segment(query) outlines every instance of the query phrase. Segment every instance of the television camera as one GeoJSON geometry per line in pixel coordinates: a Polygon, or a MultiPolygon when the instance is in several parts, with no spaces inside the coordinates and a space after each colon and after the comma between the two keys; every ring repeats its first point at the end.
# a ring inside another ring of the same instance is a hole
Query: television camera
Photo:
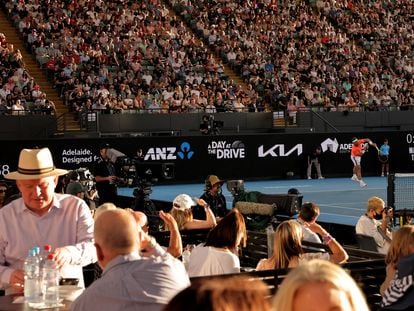
{"type": "Polygon", "coordinates": [[[77,168],[79,169],[72,170],[68,172],[65,176],[65,180],[64,184],[66,185],[68,184],[70,180],[75,180],[80,182],[85,190],[85,191],[89,192],[96,189],[96,183],[93,175],[88,168],[77,168]]]}
{"type": "Polygon", "coordinates": [[[160,181],[173,179],[175,176],[175,163],[168,163],[146,162],[141,159],[137,159],[124,157],[120,159],[118,158],[115,166],[120,168],[119,173],[119,178],[125,181],[124,185],[133,188],[134,204],[133,202],[132,210],[141,211],[145,213],[149,219],[150,230],[158,231],[162,223],[158,216],[158,211],[155,205],[150,199],[150,195],[152,192],[152,186],[160,181]]]}
{"type": "Polygon", "coordinates": [[[215,119],[214,115],[206,115],[204,116],[203,117],[203,121],[207,122],[208,126],[207,127],[207,132],[206,134],[214,135],[218,135],[223,127],[224,126],[224,122],[223,121],[215,120],[215,119]]]}

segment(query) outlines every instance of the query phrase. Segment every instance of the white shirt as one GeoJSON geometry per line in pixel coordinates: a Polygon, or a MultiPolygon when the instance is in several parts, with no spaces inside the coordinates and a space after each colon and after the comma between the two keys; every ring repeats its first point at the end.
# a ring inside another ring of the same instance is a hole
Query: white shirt
{"type": "Polygon", "coordinates": [[[385,240],[383,236],[379,233],[378,228],[381,224],[380,222],[376,220],[365,215],[362,215],[359,219],[356,225],[356,233],[359,234],[363,234],[368,236],[372,236],[377,244],[378,252],[385,254],[388,252],[389,245],[390,245],[388,241],[385,240]]]}
{"type": "Polygon", "coordinates": [[[188,277],[183,264],[178,260],[166,252],[156,250],[153,254],[148,257],[142,257],[136,253],[132,253],[124,255],[119,255],[109,262],[103,271],[102,277],[91,284],[71,305],[70,310],[75,311],[88,311],[92,310],[109,311],[137,311],[141,310],[150,311],[160,311],[177,294],[182,290],[190,285],[188,277]]]}
{"type": "Polygon", "coordinates": [[[298,219],[297,218],[297,222],[301,225],[303,233],[303,238],[302,240],[315,243],[322,243],[321,239],[319,237],[316,233],[312,231],[307,227],[298,219]]]}
{"type": "Polygon", "coordinates": [[[0,281],[7,284],[9,281],[11,273],[16,269],[22,269],[24,260],[27,255],[28,250],[34,246],[38,246],[42,247],[47,244],[51,245],[53,249],[60,247],[65,247],[71,254],[71,261],[66,265],[62,267],[60,272],[62,277],[71,278],[79,278],[82,286],[83,280],[82,266],[92,263],[96,261],[96,252],[93,243],[93,219],[88,207],[84,201],[75,196],[64,194],[55,194],[52,206],[48,212],[44,215],[40,216],[27,209],[22,198],[16,199],[4,207],[0,211],[0,281]]]}
{"type": "Polygon", "coordinates": [[[188,273],[190,277],[202,276],[215,275],[236,273],[240,273],[240,262],[238,257],[229,250],[221,249],[209,246],[204,247],[202,243],[195,248],[191,251],[188,273]]]}

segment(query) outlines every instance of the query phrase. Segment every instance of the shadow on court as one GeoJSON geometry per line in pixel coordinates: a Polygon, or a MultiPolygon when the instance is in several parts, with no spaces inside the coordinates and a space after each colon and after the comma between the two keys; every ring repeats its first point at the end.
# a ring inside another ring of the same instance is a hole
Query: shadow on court
{"type": "MultiPolygon", "coordinates": [[[[286,194],[290,188],[297,188],[303,195],[303,202],[310,201],[317,203],[322,211],[318,221],[350,225],[355,225],[358,219],[365,211],[367,200],[372,196],[378,196],[387,201],[387,179],[384,177],[366,177],[364,179],[368,186],[362,188],[355,182],[348,178],[329,178],[321,180],[305,180],[297,179],[283,180],[249,181],[245,182],[245,191],[257,191],[269,194],[286,194]]],[[[192,197],[199,197],[203,192],[204,184],[183,184],[179,185],[154,185],[150,198],[158,200],[171,201],[179,194],[184,193],[188,194],[192,197]]],[[[120,195],[133,197],[133,188],[119,188],[118,193],[120,195]]],[[[227,208],[231,207],[233,197],[223,185],[223,193],[227,200],[227,208]]]]}

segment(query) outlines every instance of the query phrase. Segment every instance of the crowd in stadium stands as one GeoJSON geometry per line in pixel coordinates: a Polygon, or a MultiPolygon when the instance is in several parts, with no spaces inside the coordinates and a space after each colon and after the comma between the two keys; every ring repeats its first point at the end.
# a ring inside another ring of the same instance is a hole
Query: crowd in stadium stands
{"type": "Polygon", "coordinates": [[[6,5],[14,22],[30,46],[40,64],[47,69],[70,108],[81,113],[91,110],[100,110],[106,113],[145,111],[156,113],[205,112],[209,113],[229,111],[262,111],[266,109],[257,102],[256,92],[252,89],[243,91],[224,74],[223,64],[215,59],[211,53],[180,20],[172,16],[164,4],[158,1],[124,2],[122,9],[117,2],[89,1],[80,1],[68,3],[53,2],[48,5],[42,5],[44,1],[32,1],[28,3],[9,1],[6,5]]]}
{"type": "Polygon", "coordinates": [[[258,93],[262,97],[276,108],[286,109],[290,112],[306,109],[330,111],[349,111],[397,109],[402,110],[411,109],[414,103],[413,62],[413,2],[405,0],[389,1],[364,0],[360,1],[270,1],[243,1],[171,0],[172,5],[177,13],[208,42],[258,93]]]}
{"type": "Polygon", "coordinates": [[[8,42],[6,36],[0,32],[0,115],[50,114],[54,113],[55,108],[53,103],[46,98],[46,94],[41,91],[39,86],[35,83],[33,78],[26,72],[23,62],[21,52],[8,42]]]}
{"type": "Polygon", "coordinates": [[[411,14],[414,4],[407,0],[385,1],[364,0],[358,1],[243,1],[169,0],[179,17],[173,15],[161,0],[119,3],[96,0],[69,2],[35,0],[27,3],[8,0],[5,4],[9,14],[31,48],[40,64],[48,70],[69,107],[80,113],[97,109],[107,113],[142,111],[157,113],[256,111],[285,110],[292,116],[297,112],[311,109],[319,111],[348,111],[409,110],[414,106],[413,57],[412,46],[414,38],[411,14]],[[223,63],[214,56],[214,51],[240,75],[248,87],[242,88],[224,74],[223,63]]]}

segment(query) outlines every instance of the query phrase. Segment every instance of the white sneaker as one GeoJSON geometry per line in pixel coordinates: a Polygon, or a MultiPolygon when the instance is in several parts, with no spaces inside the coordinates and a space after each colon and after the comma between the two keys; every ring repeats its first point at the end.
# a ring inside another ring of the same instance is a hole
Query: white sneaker
{"type": "Polygon", "coordinates": [[[351,178],[351,180],[358,182],[359,181],[357,176],[355,175],[354,174],[351,178]]]}
{"type": "Polygon", "coordinates": [[[384,177],[384,173],[383,174],[382,172],[381,177],[384,177]]]}
{"type": "Polygon", "coordinates": [[[368,185],[363,181],[361,180],[358,182],[360,183],[360,187],[364,187],[368,185]]]}
{"type": "Polygon", "coordinates": [[[325,177],[321,176],[317,179],[325,179],[323,178],[325,177]]]}
{"type": "Polygon", "coordinates": [[[309,180],[313,179],[311,177],[307,177],[308,181],[309,180]]]}

